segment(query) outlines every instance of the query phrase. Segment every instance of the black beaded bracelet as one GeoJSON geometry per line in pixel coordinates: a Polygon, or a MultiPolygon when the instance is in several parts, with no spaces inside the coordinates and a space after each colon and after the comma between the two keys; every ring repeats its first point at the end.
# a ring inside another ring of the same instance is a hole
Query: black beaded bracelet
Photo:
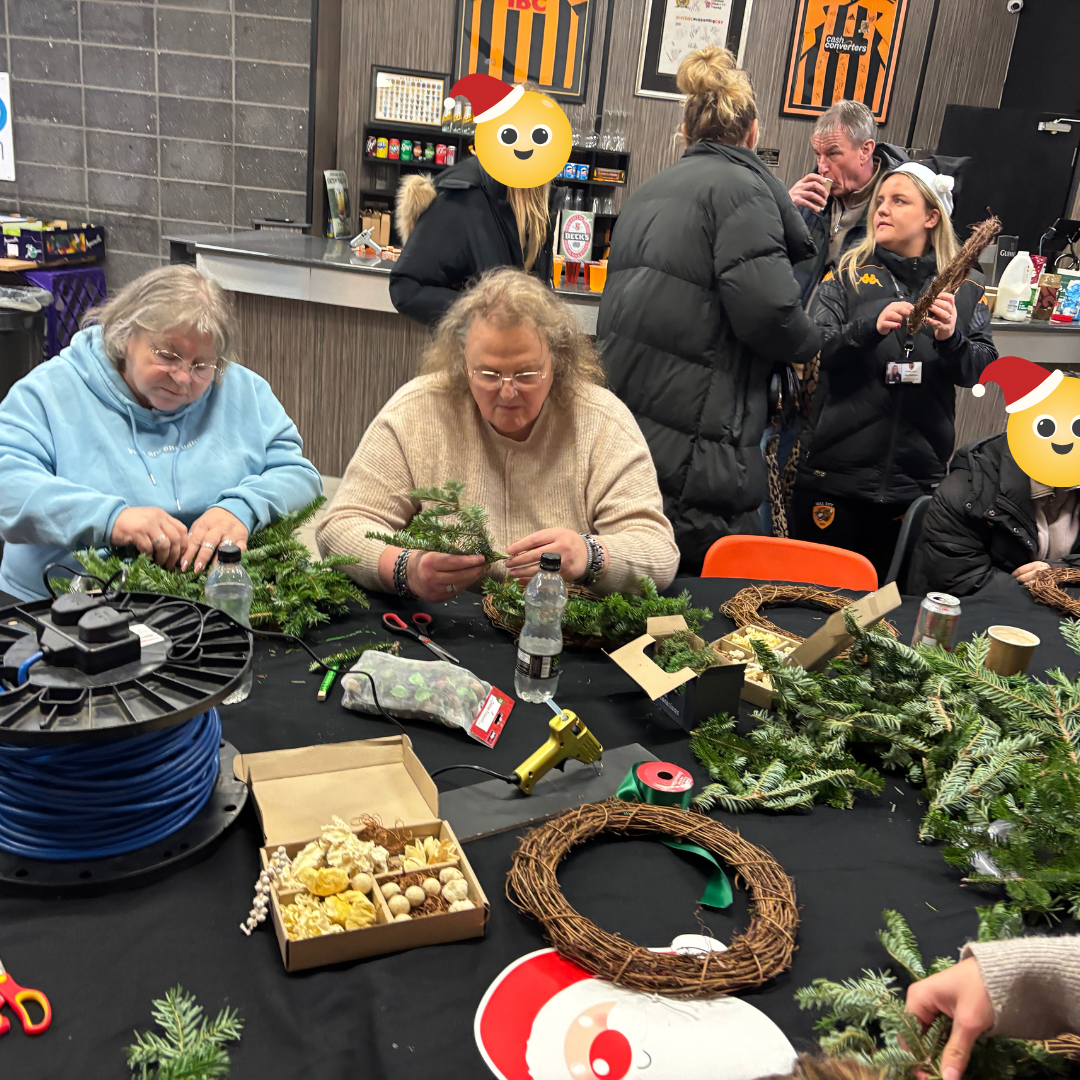
{"type": "Polygon", "coordinates": [[[401,597],[408,600],[417,600],[418,598],[409,587],[407,579],[407,566],[409,558],[413,552],[413,549],[403,549],[395,561],[393,573],[393,582],[396,593],[401,597]]]}
{"type": "Polygon", "coordinates": [[[585,574],[579,579],[579,583],[585,585],[591,585],[599,579],[605,569],[605,552],[603,547],[597,539],[589,534],[583,532],[581,535],[586,544],[588,556],[585,574]]]}

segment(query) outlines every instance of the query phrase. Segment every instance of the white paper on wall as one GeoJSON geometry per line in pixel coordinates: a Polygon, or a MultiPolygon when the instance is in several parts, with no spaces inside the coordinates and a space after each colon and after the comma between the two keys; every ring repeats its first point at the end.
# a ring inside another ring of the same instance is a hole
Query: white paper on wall
{"type": "Polygon", "coordinates": [[[0,181],[15,181],[15,164],[12,131],[10,80],[9,73],[0,73],[0,181]]]}
{"type": "Polygon", "coordinates": [[[666,5],[657,70],[659,74],[672,76],[676,74],[682,61],[687,54],[710,45],[726,46],[733,0],[666,0],[666,5]]]}

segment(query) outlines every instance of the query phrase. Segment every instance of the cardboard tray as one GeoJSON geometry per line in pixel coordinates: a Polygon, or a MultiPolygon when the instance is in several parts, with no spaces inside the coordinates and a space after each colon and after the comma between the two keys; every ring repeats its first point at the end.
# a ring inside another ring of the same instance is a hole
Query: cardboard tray
{"type": "MultiPolygon", "coordinates": [[[[264,868],[276,847],[283,846],[291,857],[316,837],[335,814],[348,822],[362,813],[378,817],[388,830],[406,829],[416,837],[433,836],[452,841],[462,850],[448,822],[438,818],[438,790],[415,754],[407,735],[236,756],[233,773],[248,785],[261,823],[265,844],[260,854],[264,868]]],[[[372,898],[378,919],[372,927],[295,941],[286,938],[279,906],[294,894],[271,891],[270,913],[286,970],[290,972],[423,946],[483,936],[490,913],[489,902],[463,852],[457,865],[466,880],[474,909],[419,918],[406,922],[394,923],[377,887],[372,898]]],[[[379,875],[379,881],[392,880],[397,874],[379,875]]]]}
{"type": "MultiPolygon", "coordinates": [[[[682,615],[649,618],[645,634],[608,654],[642,689],[653,701],[686,730],[691,730],[709,716],[722,712],[737,715],[739,697],[755,705],[771,707],[773,695],[768,689],[745,679],[745,662],[734,658],[697,676],[689,667],[673,673],[664,672],[645,651],[656,642],[688,628],[682,615]],[[693,681],[700,684],[693,694],[690,688],[693,681]],[[681,696],[675,692],[685,684],[686,689],[681,696]]],[[[875,592],[867,594],[848,607],[832,613],[821,628],[789,654],[786,662],[814,671],[823,670],[833,658],[850,646],[854,640],[846,630],[844,613],[851,610],[860,626],[870,627],[902,604],[898,588],[893,581],[875,592]]],[[[724,657],[731,656],[733,647],[728,635],[708,644],[724,657]]],[[[691,639],[697,646],[705,643],[694,634],[691,639]]]]}

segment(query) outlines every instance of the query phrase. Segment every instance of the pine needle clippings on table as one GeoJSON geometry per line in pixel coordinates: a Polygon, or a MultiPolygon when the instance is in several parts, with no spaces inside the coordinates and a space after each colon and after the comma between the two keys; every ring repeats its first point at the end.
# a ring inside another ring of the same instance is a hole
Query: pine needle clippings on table
{"type": "Polygon", "coordinates": [[[526,834],[518,844],[507,879],[507,896],[513,904],[542,923],[547,936],[558,952],[594,975],[635,990],[668,996],[705,997],[734,993],[760,986],[790,967],[799,920],[793,882],[769,854],[709,817],[681,809],[630,803],[613,798],[561,814],[526,834]],[[700,955],[655,952],[602,929],[574,909],[565,898],[557,878],[558,866],[572,849],[600,835],[634,838],[672,838],[699,844],[733,869],[748,891],[750,923],[745,933],[735,935],[726,952],[700,955]]]}

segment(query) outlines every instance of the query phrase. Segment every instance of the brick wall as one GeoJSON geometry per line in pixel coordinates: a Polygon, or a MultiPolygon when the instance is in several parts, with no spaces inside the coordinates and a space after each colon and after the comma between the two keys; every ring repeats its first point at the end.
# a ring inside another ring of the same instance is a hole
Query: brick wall
{"type": "Polygon", "coordinates": [[[245,228],[257,217],[304,218],[307,164],[311,0],[0,0],[0,70],[11,71],[17,180],[0,184],[0,209],[53,217],[87,218],[109,229],[108,279],[112,290],[168,258],[163,234],[245,228]]]}

